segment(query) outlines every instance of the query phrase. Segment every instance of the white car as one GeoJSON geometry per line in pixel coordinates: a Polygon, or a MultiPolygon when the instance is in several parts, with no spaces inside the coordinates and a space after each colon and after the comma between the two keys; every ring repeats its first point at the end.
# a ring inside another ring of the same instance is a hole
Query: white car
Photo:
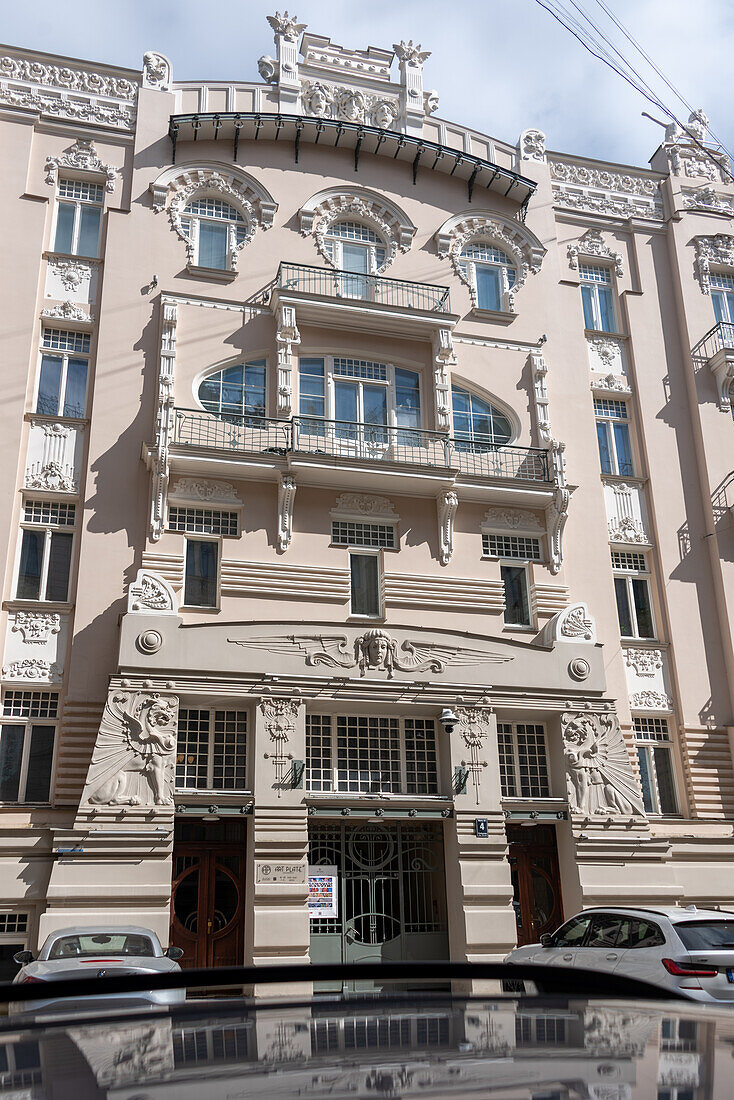
{"type": "Polygon", "coordinates": [[[734,1002],[734,912],[662,906],[653,908],[604,907],[587,909],[569,920],[554,933],[543,935],[539,943],[516,948],[505,958],[508,963],[575,967],[637,979],[677,992],[690,999],[707,1002],[734,1002]]]}
{"type": "MultiPolygon", "coordinates": [[[[13,980],[16,984],[36,983],[40,984],[89,976],[117,976],[139,974],[179,973],[181,969],[176,960],[184,954],[181,948],[169,947],[164,951],[156,934],[148,928],[136,926],[80,926],[59,929],[48,936],[35,959],[31,951],[19,951],[13,959],[22,966],[13,980]]],[[[124,1002],[125,1006],[180,1003],[185,1000],[185,989],[164,989],[102,996],[107,1007],[112,1000],[124,1002]]],[[[78,1008],[80,1002],[54,998],[50,988],[41,999],[10,1004],[10,1012],[30,1011],[67,1006],[78,1008]]],[[[85,1008],[96,999],[84,997],[85,1008]]]]}

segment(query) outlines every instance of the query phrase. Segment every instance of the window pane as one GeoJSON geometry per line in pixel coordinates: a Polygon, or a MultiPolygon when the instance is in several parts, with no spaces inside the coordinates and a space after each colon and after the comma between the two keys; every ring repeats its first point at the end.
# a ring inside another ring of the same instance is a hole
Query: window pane
{"type": "Polygon", "coordinates": [[[48,802],[50,794],[51,773],[55,730],[52,726],[34,726],[31,731],[31,739],[26,783],[25,802],[48,802]]]}
{"type": "Polygon", "coordinates": [[[509,624],[522,625],[530,625],[526,572],[523,567],[501,566],[501,574],[504,585],[506,606],[505,608],[504,621],[509,624]]]}
{"type": "Polygon", "coordinates": [[[419,378],[416,372],[397,368],[395,372],[395,393],[397,422],[399,426],[419,428],[421,423],[419,378]]]}
{"type": "Polygon", "coordinates": [[[63,415],[70,417],[83,417],[85,412],[86,379],[87,375],[87,361],[83,359],[68,359],[67,374],[63,410],[63,415]]]}
{"type": "Polygon", "coordinates": [[[47,415],[57,415],[59,410],[59,395],[63,362],[61,356],[53,356],[44,354],[42,358],[36,412],[47,415]]]}
{"type": "Polygon", "coordinates": [[[377,616],[380,610],[379,597],[379,577],[378,558],[373,555],[361,555],[351,554],[350,559],[351,581],[351,610],[353,614],[377,616]]]}
{"type": "Polygon", "coordinates": [[[68,533],[54,532],[50,535],[51,541],[46,589],[46,600],[63,602],[67,601],[73,535],[68,533]]]}
{"type": "Polygon", "coordinates": [[[215,607],[217,603],[217,575],[218,543],[195,540],[187,540],[185,591],[184,601],[186,605],[195,606],[215,607]]]}
{"type": "Polygon", "coordinates": [[[20,599],[29,599],[38,600],[40,596],[41,573],[45,532],[23,530],[19,574],[16,596],[20,599]]]}
{"type": "Polygon", "coordinates": [[[596,329],[596,323],[594,313],[594,300],[593,296],[594,292],[592,286],[582,285],[581,289],[584,319],[584,324],[586,329],[596,329]]]}
{"type": "Polygon", "coordinates": [[[718,291],[712,291],[711,295],[715,316],[716,322],[725,322],[729,321],[727,306],[724,294],[718,291]]]}
{"type": "Polygon", "coordinates": [[[0,734],[0,801],[14,802],[18,799],[21,764],[22,758],[24,731],[24,726],[3,725],[0,734]]]}
{"type": "Polygon", "coordinates": [[[246,364],[244,372],[244,394],[245,412],[255,416],[264,416],[266,409],[265,403],[266,393],[266,374],[264,365],[256,364],[246,364]]]}
{"type": "Polygon", "coordinates": [[[98,256],[99,240],[99,233],[101,210],[98,206],[82,205],[80,211],[81,219],[77,251],[77,255],[94,257],[98,256]]]}
{"type": "Polygon", "coordinates": [[[637,746],[638,757],[640,772],[640,778],[645,811],[649,813],[656,813],[657,811],[649,750],[647,747],[637,746]]]}
{"type": "Polygon", "coordinates": [[[342,248],[342,269],[346,271],[362,274],[369,274],[369,255],[368,248],[357,245],[343,243],[342,248]]]}
{"type": "Polygon", "coordinates": [[[610,948],[615,946],[622,921],[621,917],[610,914],[604,914],[594,918],[590,935],[584,946],[591,948],[610,948]]]}
{"type": "Polygon", "coordinates": [[[558,947],[573,946],[579,946],[584,938],[590,923],[592,917],[578,917],[571,920],[564,926],[562,927],[554,938],[554,946],[558,947]]]}
{"type": "Polygon", "coordinates": [[[632,476],[633,472],[631,450],[630,445],[628,424],[614,422],[612,426],[613,429],[618,469],[618,474],[622,476],[632,476]]]}
{"type": "Polygon", "coordinates": [[[600,330],[607,332],[615,332],[614,314],[612,300],[612,293],[611,288],[600,286],[595,288],[598,296],[600,319],[600,330]]]}
{"type": "Polygon", "coordinates": [[[227,243],[228,229],[227,225],[220,225],[202,219],[199,223],[199,255],[198,262],[200,266],[209,268],[227,270],[227,243]]]}
{"type": "Polygon", "coordinates": [[[67,253],[71,253],[72,249],[74,216],[75,207],[73,203],[58,202],[56,233],[54,247],[55,252],[67,253]]]}
{"type": "Polygon", "coordinates": [[[609,437],[608,430],[609,426],[607,422],[597,421],[596,427],[599,452],[602,473],[609,474],[613,473],[609,442],[609,437]]]}
{"type": "Polygon", "coordinates": [[[672,769],[671,753],[667,747],[657,746],[653,749],[658,789],[660,800],[660,812],[664,814],[676,814],[677,808],[672,769]]]}
{"type": "MultiPolygon", "coordinates": [[[[385,425],[387,421],[387,390],[384,386],[363,385],[363,401],[364,423],[375,425],[385,425]]],[[[382,439],[386,433],[377,433],[382,439]]]]}
{"type": "Polygon", "coordinates": [[[631,580],[637,621],[638,635],[642,638],[653,638],[654,634],[648,582],[644,579],[634,578],[631,580]]]}
{"type": "Polygon", "coordinates": [[[628,637],[633,636],[633,630],[631,612],[626,580],[621,577],[615,577],[614,582],[620,632],[623,637],[628,637]]]}
{"type": "Polygon", "coordinates": [[[354,424],[358,422],[358,387],[356,383],[336,382],[334,386],[335,404],[335,416],[337,420],[344,421],[354,424]]]}
{"type": "Polygon", "coordinates": [[[499,267],[480,264],[475,265],[477,288],[478,305],[480,309],[499,310],[503,309],[502,292],[501,271],[499,267]]]}
{"type": "MultiPolygon", "coordinates": [[[[300,416],[322,418],[325,414],[324,383],[325,372],[323,359],[300,359],[299,366],[300,416]]],[[[314,431],[315,425],[309,425],[307,430],[314,431]]]]}

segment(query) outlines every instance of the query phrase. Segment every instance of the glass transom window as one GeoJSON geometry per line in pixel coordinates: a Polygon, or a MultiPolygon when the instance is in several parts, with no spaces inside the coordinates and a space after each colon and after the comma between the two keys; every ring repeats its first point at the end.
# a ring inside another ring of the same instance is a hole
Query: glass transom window
{"type": "Polygon", "coordinates": [[[198,533],[229,536],[238,536],[238,513],[213,509],[169,506],[168,528],[173,531],[188,533],[198,533]]]}
{"type": "Polygon", "coordinates": [[[436,794],[438,789],[437,752],[434,721],[430,719],[343,715],[306,715],[307,758],[306,773],[306,790],[326,792],[436,794]]]}
{"type": "Polygon", "coordinates": [[[483,545],[483,552],[486,556],[527,560],[541,560],[540,542],[538,538],[509,535],[483,533],[482,537],[483,545]]]}
{"type": "Polygon", "coordinates": [[[332,525],[332,541],[335,545],[368,547],[375,549],[396,549],[396,533],[394,525],[333,520],[332,525]]]}
{"type": "Polygon", "coordinates": [[[199,400],[207,411],[223,417],[230,415],[238,417],[264,417],[266,410],[266,367],[264,359],[230,366],[208,376],[200,383],[198,391],[199,400]]]}

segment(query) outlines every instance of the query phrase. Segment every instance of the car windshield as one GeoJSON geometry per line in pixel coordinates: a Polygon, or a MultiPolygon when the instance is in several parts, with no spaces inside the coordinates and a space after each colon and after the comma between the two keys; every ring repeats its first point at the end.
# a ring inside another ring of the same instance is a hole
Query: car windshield
{"type": "Polygon", "coordinates": [[[79,957],[88,957],[116,955],[129,956],[153,956],[154,952],[152,941],[148,937],[137,934],[101,934],[88,934],[72,935],[61,937],[54,942],[48,956],[49,960],[79,957]]]}
{"type": "Polygon", "coordinates": [[[692,950],[721,947],[734,949],[734,920],[707,920],[705,921],[686,921],[675,925],[676,931],[687,949],[692,950]]]}

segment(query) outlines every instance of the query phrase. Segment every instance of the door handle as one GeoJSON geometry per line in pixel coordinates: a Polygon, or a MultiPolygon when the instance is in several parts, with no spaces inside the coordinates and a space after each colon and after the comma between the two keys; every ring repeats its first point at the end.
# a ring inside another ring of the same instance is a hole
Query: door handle
{"type": "Polygon", "coordinates": [[[566,954],[562,956],[565,961],[569,961],[573,959],[573,954],[566,954]]]}
{"type": "Polygon", "coordinates": [[[619,956],[615,953],[609,953],[605,956],[607,960],[612,961],[617,960],[619,956]]]}
{"type": "Polygon", "coordinates": [[[212,930],[212,926],[213,922],[210,918],[207,922],[207,933],[210,934],[212,930]]]}

